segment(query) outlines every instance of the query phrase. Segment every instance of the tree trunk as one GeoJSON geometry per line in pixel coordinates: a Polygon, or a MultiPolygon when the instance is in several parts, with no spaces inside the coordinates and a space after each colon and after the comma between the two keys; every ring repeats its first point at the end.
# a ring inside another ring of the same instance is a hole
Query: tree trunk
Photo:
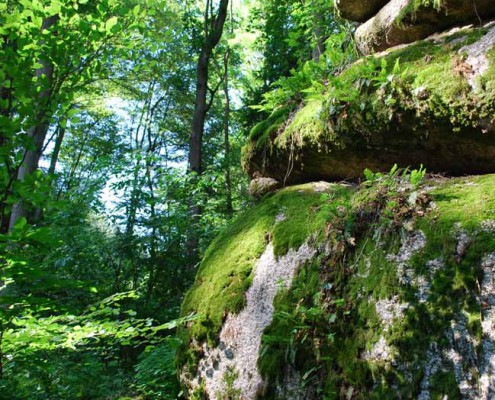
{"type": "Polygon", "coordinates": [[[231,156],[229,134],[230,109],[229,86],[228,74],[229,58],[230,54],[228,48],[224,58],[225,75],[223,85],[225,100],[224,119],[223,123],[224,133],[225,161],[225,176],[226,198],[226,213],[230,218],[233,213],[232,195],[231,172],[231,156]]]}
{"type": "Polygon", "coordinates": [[[62,143],[65,135],[66,130],[65,125],[59,125],[58,130],[55,141],[54,148],[51,158],[50,165],[47,173],[52,175],[55,173],[58,160],[61,148],[62,143]]]}
{"type": "Polygon", "coordinates": [[[321,56],[325,51],[324,24],[324,18],[319,8],[319,4],[316,0],[312,0],[312,7],[315,12],[313,14],[313,28],[312,26],[314,44],[312,57],[313,61],[318,62],[321,56]]]}
{"type": "MultiPolygon", "coordinates": [[[[52,94],[52,89],[54,66],[49,60],[40,60],[41,67],[35,71],[37,79],[46,79],[46,87],[40,91],[35,103],[35,115],[34,124],[28,131],[28,135],[32,140],[32,144],[33,148],[25,151],[24,158],[17,172],[17,181],[23,181],[27,175],[31,174],[37,170],[42,153],[44,143],[49,126],[49,111],[52,94]]],[[[19,218],[28,217],[28,210],[23,202],[18,202],[13,207],[9,223],[9,230],[11,230],[19,218]]],[[[59,19],[58,14],[45,19],[42,24],[41,31],[46,30],[56,24],[59,19]]]]}
{"type": "MultiPolygon", "coordinates": [[[[196,174],[198,179],[203,172],[202,157],[203,139],[206,115],[211,105],[215,92],[211,91],[211,97],[209,103],[207,98],[208,92],[209,64],[214,49],[219,42],[222,35],[228,9],[229,0],[220,0],[216,17],[212,15],[212,3],[208,0],[205,9],[204,36],[197,66],[197,76],[195,102],[189,144],[189,172],[196,174]]],[[[192,222],[186,245],[187,249],[187,254],[191,261],[191,265],[195,265],[198,258],[199,234],[199,223],[201,218],[202,210],[201,205],[192,198],[190,206],[190,213],[192,222]]]]}

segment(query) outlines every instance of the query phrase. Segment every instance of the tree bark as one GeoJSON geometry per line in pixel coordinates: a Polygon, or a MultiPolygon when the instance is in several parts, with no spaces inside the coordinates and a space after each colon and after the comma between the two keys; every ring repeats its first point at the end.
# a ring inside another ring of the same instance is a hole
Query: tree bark
{"type": "MultiPolygon", "coordinates": [[[[203,171],[202,159],[203,139],[206,115],[211,105],[215,91],[210,91],[211,97],[209,103],[207,98],[209,90],[208,86],[209,72],[209,64],[214,50],[221,38],[228,11],[228,0],[220,0],[218,8],[217,15],[213,17],[212,4],[212,0],[208,0],[205,8],[204,35],[202,46],[198,59],[195,102],[189,142],[189,172],[196,174],[199,179],[203,171]]],[[[201,205],[192,199],[190,206],[190,213],[192,222],[186,245],[188,255],[194,265],[198,257],[199,233],[199,223],[201,218],[202,210],[201,205]]]]}
{"type": "Polygon", "coordinates": [[[325,50],[324,25],[324,18],[319,8],[319,4],[316,0],[312,0],[311,6],[314,11],[312,14],[313,20],[313,25],[312,29],[314,44],[312,56],[313,61],[319,62],[321,56],[325,50]]]}
{"type": "Polygon", "coordinates": [[[230,140],[229,136],[230,108],[229,87],[228,72],[230,52],[228,48],[224,58],[225,75],[223,83],[223,87],[225,99],[224,119],[223,123],[224,133],[225,161],[225,176],[226,198],[226,213],[230,218],[233,213],[232,193],[231,174],[231,161],[230,140]]]}
{"type": "MultiPolygon", "coordinates": [[[[32,149],[25,150],[24,159],[17,172],[17,181],[23,181],[27,175],[31,174],[37,170],[42,153],[44,143],[49,126],[49,111],[51,99],[53,94],[52,89],[54,68],[54,64],[47,59],[40,60],[41,67],[36,70],[35,76],[39,79],[45,79],[46,83],[45,88],[40,91],[35,103],[35,113],[34,124],[28,131],[28,135],[32,140],[32,149]]],[[[28,210],[23,202],[18,202],[13,207],[9,223],[9,230],[11,230],[19,218],[28,217],[28,210]]],[[[43,31],[55,25],[59,19],[59,15],[54,15],[45,19],[42,24],[41,30],[43,31]]]]}
{"type": "Polygon", "coordinates": [[[54,150],[53,150],[48,171],[48,174],[52,175],[55,173],[58,160],[61,148],[62,143],[65,135],[66,129],[64,125],[59,124],[54,146],[54,150]]]}

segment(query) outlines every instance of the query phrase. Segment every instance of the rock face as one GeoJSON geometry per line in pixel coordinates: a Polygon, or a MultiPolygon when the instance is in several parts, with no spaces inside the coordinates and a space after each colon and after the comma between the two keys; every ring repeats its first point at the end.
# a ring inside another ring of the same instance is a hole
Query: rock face
{"type": "Polygon", "coordinates": [[[390,47],[423,39],[436,32],[440,32],[455,25],[472,22],[479,25],[488,19],[495,16],[495,8],[491,0],[478,0],[474,2],[467,0],[443,0],[435,7],[434,2],[403,0],[391,0],[374,16],[368,20],[357,29],[355,37],[359,48],[363,54],[370,54],[376,51],[384,50],[390,47]]]}
{"type": "Polygon", "coordinates": [[[254,197],[260,197],[277,189],[281,187],[278,181],[272,178],[259,177],[251,180],[249,187],[249,194],[254,197]]]}
{"type": "Polygon", "coordinates": [[[186,396],[192,399],[277,399],[291,400],[346,399],[495,399],[495,175],[447,179],[431,177],[423,182],[424,170],[401,171],[392,165],[416,168],[423,164],[430,171],[462,176],[468,173],[489,174],[495,172],[495,24],[483,20],[495,16],[493,0],[464,1],[460,0],[337,0],[337,6],[344,17],[364,23],[356,30],[357,43],[363,53],[383,52],[354,63],[338,75],[328,77],[323,94],[279,108],[251,131],[249,143],[244,152],[244,167],[253,179],[250,190],[260,203],[241,216],[218,237],[206,253],[195,282],[184,300],[182,315],[197,315],[180,333],[183,341],[177,361],[186,396]],[[294,187],[286,185],[314,180],[333,181],[360,178],[366,168],[390,173],[366,173],[366,181],[360,185],[317,182],[294,187]],[[458,27],[447,32],[428,35],[474,20],[477,26],[458,27]]]}
{"type": "Polygon", "coordinates": [[[363,1],[353,0],[337,0],[336,3],[337,8],[340,13],[341,17],[353,21],[363,22],[370,18],[384,6],[387,2],[387,0],[367,0],[363,1]]]}
{"type": "Polygon", "coordinates": [[[253,269],[254,275],[252,284],[246,293],[246,307],[237,315],[229,314],[220,333],[218,346],[211,348],[205,344],[203,351],[203,356],[199,363],[198,373],[190,384],[193,390],[203,386],[210,399],[224,400],[224,394],[229,392],[236,393],[244,399],[254,399],[256,395],[264,392],[264,382],[257,369],[257,364],[263,331],[271,324],[274,312],[273,301],[280,288],[289,288],[296,272],[302,265],[314,256],[316,250],[307,245],[303,245],[296,251],[290,251],[284,256],[277,260],[274,255],[273,246],[269,244],[253,269]]]}
{"type": "Polygon", "coordinates": [[[452,179],[429,178],[419,186],[416,177],[395,172],[390,175],[375,174],[362,186],[317,183],[288,188],[264,199],[230,226],[211,246],[183,306],[183,313],[197,312],[198,318],[180,333],[185,341],[178,358],[182,381],[189,398],[196,399],[389,399],[493,399],[495,391],[495,175],[452,179]]]}
{"type": "Polygon", "coordinates": [[[403,167],[425,165],[429,171],[459,175],[473,173],[489,173],[495,171],[495,25],[488,24],[480,28],[467,27],[432,36],[425,40],[391,49],[373,58],[366,58],[352,65],[338,76],[329,78],[326,93],[320,98],[307,100],[287,115],[284,121],[279,123],[278,130],[272,126],[280,120],[280,112],[276,110],[272,121],[261,123],[271,127],[270,132],[260,132],[254,128],[244,155],[244,166],[249,174],[271,177],[285,184],[316,180],[340,180],[361,177],[363,169],[388,170],[396,163],[403,167]]]}
{"type": "Polygon", "coordinates": [[[336,4],[342,16],[347,19],[364,23],[356,31],[356,44],[363,54],[369,54],[386,49],[390,47],[423,39],[432,34],[454,26],[471,22],[482,25],[484,21],[495,16],[495,8],[491,0],[443,0],[439,1],[417,0],[369,0],[360,2],[355,0],[340,0],[336,4]]]}

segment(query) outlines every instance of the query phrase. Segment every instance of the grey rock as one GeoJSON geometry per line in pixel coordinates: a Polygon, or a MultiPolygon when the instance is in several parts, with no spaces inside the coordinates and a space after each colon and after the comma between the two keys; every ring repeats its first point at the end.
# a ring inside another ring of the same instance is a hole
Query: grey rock
{"type": "Polygon", "coordinates": [[[444,0],[438,8],[431,6],[421,6],[416,10],[412,9],[410,0],[391,0],[379,10],[377,14],[368,20],[357,29],[355,36],[359,50],[364,54],[369,54],[402,44],[412,42],[423,39],[435,33],[463,23],[475,22],[479,24],[481,20],[495,16],[495,8],[492,0],[477,0],[475,8],[471,1],[444,0]]]}
{"type": "Polygon", "coordinates": [[[266,194],[274,191],[280,188],[280,184],[276,179],[267,177],[260,177],[251,180],[249,187],[249,194],[254,197],[260,197],[266,194]]]}

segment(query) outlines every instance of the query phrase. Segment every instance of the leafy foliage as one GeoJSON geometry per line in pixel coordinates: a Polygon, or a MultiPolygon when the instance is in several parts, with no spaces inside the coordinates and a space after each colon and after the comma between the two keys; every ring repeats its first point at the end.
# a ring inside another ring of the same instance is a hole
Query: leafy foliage
{"type": "MultiPolygon", "coordinates": [[[[245,202],[246,181],[239,167],[241,138],[236,110],[229,112],[229,149],[218,132],[223,129],[225,94],[214,97],[205,134],[204,163],[207,169],[199,181],[186,173],[189,131],[194,97],[195,66],[203,15],[199,4],[171,0],[153,1],[27,0],[0,4],[0,174],[0,397],[12,399],[109,399],[133,396],[152,399],[173,399],[180,394],[173,360],[179,342],[174,335],[175,327],[193,318],[177,319],[183,295],[196,270],[188,268],[187,233],[191,224],[187,203],[193,198],[204,210],[198,225],[202,250],[223,226],[245,202]]],[[[237,47],[232,44],[228,90],[238,90],[242,58],[237,47]]],[[[220,84],[225,71],[218,64],[229,43],[224,38],[211,64],[210,85],[220,84]]],[[[243,24],[237,13],[229,19],[231,34],[243,24]]]]}

